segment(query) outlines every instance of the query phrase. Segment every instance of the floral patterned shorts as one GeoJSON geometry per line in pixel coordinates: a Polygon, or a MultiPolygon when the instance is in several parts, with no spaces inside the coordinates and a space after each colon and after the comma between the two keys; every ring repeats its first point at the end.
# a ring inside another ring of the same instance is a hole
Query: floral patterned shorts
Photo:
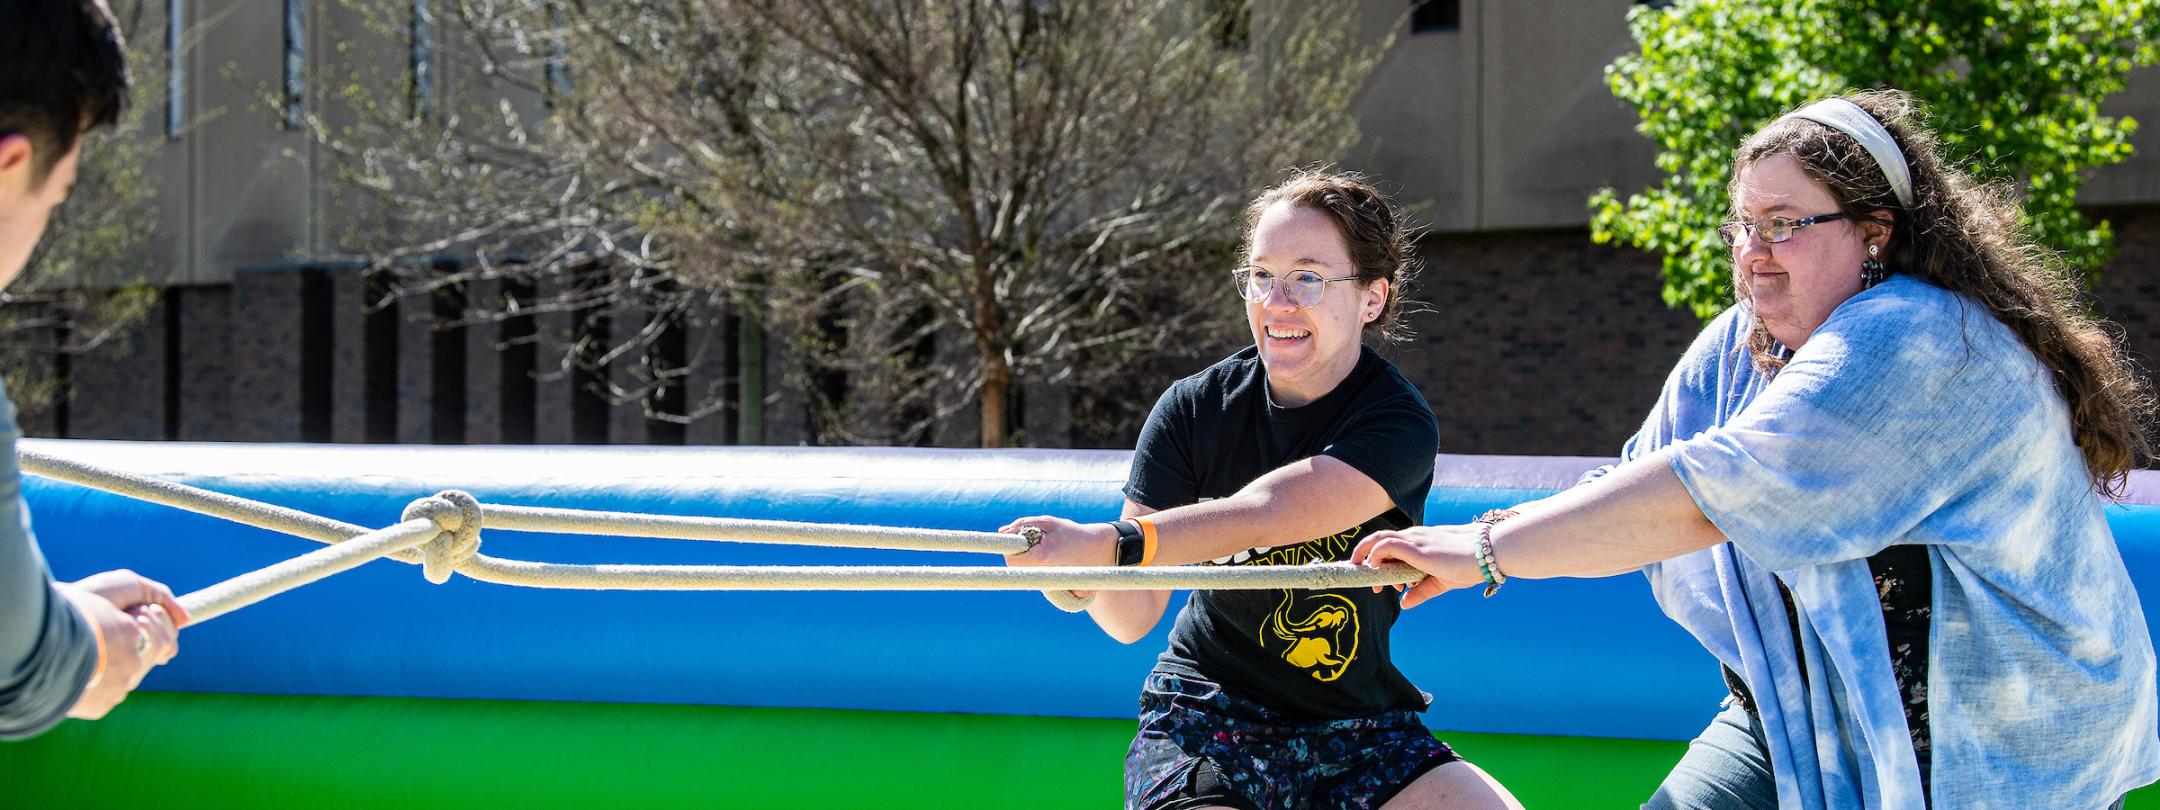
{"type": "Polygon", "coordinates": [[[1252,810],[1320,810],[1377,808],[1427,771],[1460,759],[1450,747],[1436,739],[1412,710],[1395,710],[1364,718],[1305,722],[1289,720],[1257,704],[1232,696],[1217,684],[1160,672],[1149,675],[1142,694],[1138,733],[1128,752],[1125,765],[1127,807],[1136,810],[1176,810],[1217,805],[1252,810]]]}

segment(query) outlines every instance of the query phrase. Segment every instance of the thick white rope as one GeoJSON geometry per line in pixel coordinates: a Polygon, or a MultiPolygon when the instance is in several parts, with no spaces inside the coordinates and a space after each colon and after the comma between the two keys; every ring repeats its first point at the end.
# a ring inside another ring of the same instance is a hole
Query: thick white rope
{"type": "Polygon", "coordinates": [[[483,506],[466,493],[451,491],[411,503],[400,524],[376,531],[306,513],[134,474],[108,470],[30,450],[20,450],[23,471],[334,545],[181,597],[198,622],[381,557],[421,563],[430,582],[446,583],[452,570],[483,582],[541,588],[617,590],[1040,590],[1063,610],[1083,610],[1092,599],[1073,596],[1071,590],[1238,589],[1330,589],[1411,584],[1423,574],[1403,565],[1364,567],[1335,562],[1295,566],[1035,567],[929,566],[706,566],[580,565],[509,560],[478,554],[481,526],[527,531],[859,547],[1022,553],[1033,545],[1033,537],[988,533],[650,515],[533,507],[483,506]]]}
{"type": "Polygon", "coordinates": [[[657,515],[525,506],[482,505],[483,524],[490,529],[578,534],[820,546],[1016,554],[1032,547],[1021,535],[1003,533],[688,516],[657,515]]]}
{"type": "Polygon", "coordinates": [[[543,588],[602,590],[1029,590],[1143,590],[1193,588],[1216,589],[1330,589],[1395,585],[1413,582],[1424,576],[1407,567],[1364,567],[1339,562],[1295,566],[1003,567],[965,566],[703,566],[581,565],[529,562],[480,557],[457,570],[473,578],[493,583],[543,588]]]}
{"type": "Polygon", "coordinates": [[[428,543],[443,534],[439,526],[430,519],[415,519],[271,565],[181,596],[178,600],[186,610],[193,623],[200,623],[283,592],[359,566],[390,553],[428,543]]]}
{"type": "MultiPolygon", "coordinates": [[[[1029,527],[1019,534],[757,520],[729,518],[618,513],[543,507],[488,505],[482,507],[485,525],[498,529],[739,542],[752,542],[933,551],[973,551],[1008,555],[1026,552],[1039,542],[1040,531],[1029,527]]],[[[1082,612],[1093,603],[1093,596],[1079,596],[1064,588],[1041,591],[1047,600],[1065,612],[1082,612]]]]}
{"type": "MultiPolygon", "coordinates": [[[[373,531],[367,528],[304,512],[141,475],[105,469],[18,446],[18,463],[24,472],[163,505],[325,543],[338,543],[373,531]]],[[[387,556],[404,562],[418,563],[421,556],[408,549],[387,556]]]]}

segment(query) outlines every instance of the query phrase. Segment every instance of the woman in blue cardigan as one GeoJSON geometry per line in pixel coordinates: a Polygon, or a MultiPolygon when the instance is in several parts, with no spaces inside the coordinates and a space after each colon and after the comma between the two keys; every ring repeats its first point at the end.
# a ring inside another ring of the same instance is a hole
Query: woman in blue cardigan
{"type": "Polygon", "coordinates": [[[2149,450],[2150,389],[2114,340],[2084,308],[2070,273],[2019,231],[2012,197],[1947,166],[1904,94],[1884,90],[1816,101],[1770,123],[1741,144],[1730,186],[1734,213],[1720,232],[1731,249],[1739,304],[1712,322],[1682,359],[1620,465],[1572,490],[1465,526],[1425,527],[1368,536],[1354,559],[1408,562],[1432,575],[1412,588],[1406,606],[1453,587],[1497,588],[1511,577],[1597,576],[1644,570],[1662,607],[1722,662],[1735,697],[1695,742],[1648,807],[1850,808],[2105,807],[2160,776],[2160,707],[2156,707],[2154,653],[2142,609],[2103,513],[2103,498],[2149,450]]]}

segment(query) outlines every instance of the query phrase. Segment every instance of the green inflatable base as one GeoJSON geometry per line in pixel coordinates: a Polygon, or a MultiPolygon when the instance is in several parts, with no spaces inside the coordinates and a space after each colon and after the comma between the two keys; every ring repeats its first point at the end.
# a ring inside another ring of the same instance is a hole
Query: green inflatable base
{"type": "MultiPolygon", "coordinates": [[[[0,745],[0,781],[10,807],[292,808],[573,807],[620,806],[944,808],[969,807],[1104,808],[1120,806],[1121,758],[1134,728],[1132,721],[731,707],[141,692],[96,724],[73,720],[30,742],[0,745]]],[[[1530,808],[1635,807],[1685,750],[1678,742],[1451,733],[1442,737],[1506,784],[1530,808]]],[[[2130,807],[2160,808],[2160,792],[2134,793],[2130,807]]]]}

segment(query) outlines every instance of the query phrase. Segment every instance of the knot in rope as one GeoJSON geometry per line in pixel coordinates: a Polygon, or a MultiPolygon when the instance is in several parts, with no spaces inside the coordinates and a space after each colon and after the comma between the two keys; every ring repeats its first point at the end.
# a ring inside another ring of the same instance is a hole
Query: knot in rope
{"type": "Polygon", "coordinates": [[[454,570],[477,556],[481,523],[481,507],[474,497],[462,491],[446,490],[434,496],[413,501],[403,513],[402,520],[428,519],[441,528],[441,533],[421,547],[424,577],[433,584],[446,584],[454,570]]]}

